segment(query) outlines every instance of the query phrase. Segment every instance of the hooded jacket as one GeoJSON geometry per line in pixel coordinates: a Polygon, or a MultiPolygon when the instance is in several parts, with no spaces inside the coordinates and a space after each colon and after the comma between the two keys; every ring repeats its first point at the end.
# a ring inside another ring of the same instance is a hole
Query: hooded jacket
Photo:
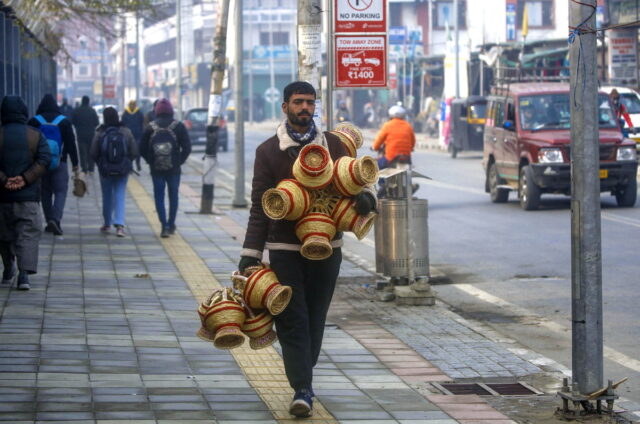
{"type": "MultiPolygon", "coordinates": [[[[293,178],[292,168],[301,145],[292,139],[287,132],[284,121],[279,126],[275,135],[258,146],[255,157],[252,186],[250,215],[241,256],[248,256],[262,259],[263,249],[297,251],[301,249],[301,244],[295,233],[295,221],[277,220],[271,220],[265,213],[262,206],[262,196],[265,191],[276,186],[282,179],[293,178]],[[294,149],[295,154],[291,154],[291,149],[294,149]]],[[[315,138],[311,143],[320,144],[327,148],[333,161],[348,154],[345,147],[338,137],[328,132],[318,132],[315,138]]],[[[342,246],[342,232],[337,232],[330,245],[335,248],[342,246]]]]}
{"type": "Polygon", "coordinates": [[[99,124],[99,119],[95,110],[89,105],[90,101],[89,97],[83,96],[81,105],[74,111],[72,121],[75,128],[78,140],[78,143],[84,143],[89,146],[94,136],[96,128],[99,124]]]}
{"type": "MultiPolygon", "coordinates": [[[[149,165],[150,169],[152,175],[172,175],[181,172],[181,166],[187,159],[191,152],[191,142],[186,128],[180,121],[174,130],[177,139],[177,143],[179,154],[179,163],[174,165],[173,169],[166,171],[159,171],[155,169],[154,164],[153,152],[151,146],[151,138],[153,131],[152,126],[147,126],[144,130],[140,144],[140,154],[149,165]]],[[[160,114],[153,120],[162,128],[167,128],[174,121],[173,114],[160,114]]]]}
{"type": "Polygon", "coordinates": [[[125,109],[121,119],[123,124],[130,130],[133,136],[136,141],[140,141],[143,133],[144,127],[144,116],[142,112],[135,104],[130,103],[125,109]]]}
{"type": "Polygon", "coordinates": [[[5,96],[0,107],[0,114],[2,122],[0,129],[0,203],[35,201],[40,201],[40,178],[46,171],[51,159],[49,145],[40,131],[27,125],[28,113],[26,105],[19,96],[5,96]],[[19,175],[23,177],[26,183],[25,187],[16,191],[8,191],[4,187],[8,179],[19,175]]]}
{"type": "MultiPolygon", "coordinates": [[[[74,132],[71,122],[65,118],[58,124],[62,140],[62,153],[60,158],[61,162],[67,162],[67,158],[69,157],[74,167],[78,167],[78,154],[74,132]]],[[[59,107],[52,95],[46,94],[40,103],[36,112],[36,115],[42,115],[47,122],[51,122],[58,116],[62,114],[59,107]]],[[[28,125],[38,128],[40,127],[40,122],[34,117],[29,120],[28,125]]]]}

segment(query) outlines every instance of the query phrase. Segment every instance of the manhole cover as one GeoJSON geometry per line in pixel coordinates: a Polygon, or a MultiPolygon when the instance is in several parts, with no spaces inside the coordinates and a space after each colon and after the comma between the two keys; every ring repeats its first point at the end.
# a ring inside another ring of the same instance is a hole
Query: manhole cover
{"type": "Polygon", "coordinates": [[[443,394],[450,395],[465,395],[474,394],[482,396],[521,396],[542,394],[543,393],[530,386],[525,383],[519,382],[515,383],[432,383],[432,385],[439,389],[443,394]]]}

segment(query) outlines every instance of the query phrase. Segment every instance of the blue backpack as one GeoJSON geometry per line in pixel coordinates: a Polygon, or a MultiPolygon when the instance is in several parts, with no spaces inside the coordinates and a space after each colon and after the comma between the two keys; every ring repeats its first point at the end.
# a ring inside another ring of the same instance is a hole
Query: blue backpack
{"type": "Polygon", "coordinates": [[[62,139],[59,127],[58,126],[65,117],[64,115],[59,115],[51,122],[47,122],[42,115],[36,115],[35,118],[40,124],[40,130],[48,142],[51,153],[51,162],[48,168],[50,170],[55,170],[59,166],[62,149],[62,139]]]}

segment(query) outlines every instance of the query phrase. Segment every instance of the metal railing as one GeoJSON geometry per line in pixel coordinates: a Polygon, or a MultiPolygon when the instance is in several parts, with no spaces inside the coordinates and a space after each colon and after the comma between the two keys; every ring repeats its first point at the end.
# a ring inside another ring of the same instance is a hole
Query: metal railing
{"type": "Polygon", "coordinates": [[[9,8],[2,9],[0,3],[0,100],[4,95],[20,95],[27,105],[30,115],[34,113],[40,101],[45,94],[56,95],[56,63],[51,54],[45,49],[40,44],[29,32],[25,30],[11,13],[9,8]]]}
{"type": "Polygon", "coordinates": [[[495,72],[494,81],[496,85],[503,85],[521,82],[569,82],[569,67],[496,67],[495,72]]]}

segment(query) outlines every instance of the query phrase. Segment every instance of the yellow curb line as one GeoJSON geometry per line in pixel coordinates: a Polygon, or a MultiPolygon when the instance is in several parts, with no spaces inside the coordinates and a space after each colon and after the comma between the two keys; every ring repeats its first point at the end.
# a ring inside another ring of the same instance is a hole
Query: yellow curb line
{"type": "MultiPolygon", "coordinates": [[[[256,391],[265,403],[277,421],[282,423],[299,420],[289,415],[288,408],[293,392],[288,383],[281,358],[277,351],[272,347],[265,348],[257,351],[251,349],[246,342],[240,347],[230,351],[235,360],[242,370],[249,383],[256,391]]],[[[159,238],[164,248],[178,269],[183,279],[187,284],[198,303],[206,299],[213,290],[223,287],[215,277],[204,262],[185,240],[177,233],[169,238],[159,238]]],[[[156,214],[154,201],[136,178],[129,178],[128,191],[144,214],[148,222],[158,235],[161,229],[156,214]]],[[[337,424],[337,420],[316,400],[314,404],[314,415],[304,420],[320,424],[337,424]]],[[[194,304],[194,316],[198,305],[194,304]]],[[[181,190],[186,186],[181,185],[181,190]]]]}

